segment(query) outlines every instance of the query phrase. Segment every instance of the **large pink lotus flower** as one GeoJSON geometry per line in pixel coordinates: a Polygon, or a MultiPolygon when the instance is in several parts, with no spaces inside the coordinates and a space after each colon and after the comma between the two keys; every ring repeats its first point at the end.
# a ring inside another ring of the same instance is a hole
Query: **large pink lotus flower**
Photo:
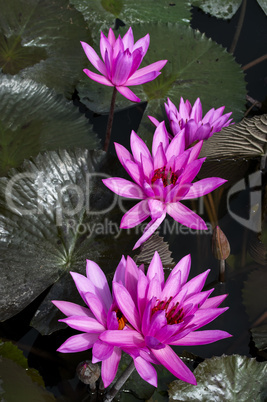
{"type": "MultiPolygon", "coordinates": [[[[83,307],[74,303],[63,301],[51,301],[68,317],[58,321],[66,322],[70,327],[83,332],[67,339],[58,349],[59,352],[66,353],[71,353],[83,351],[92,348],[92,363],[102,361],[101,375],[105,388],[113,381],[116,374],[121,355],[121,349],[117,347],[100,340],[99,336],[107,330],[116,330],[123,329],[125,324],[113,299],[110,291],[106,277],[98,265],[92,261],[87,260],[86,273],[87,277],[75,272],[71,272],[77,288],[84,302],[89,307],[83,307]]],[[[120,271],[125,264],[125,259],[123,256],[116,270],[120,271]]]]}
{"type": "Polygon", "coordinates": [[[140,102],[140,100],[127,86],[139,85],[154,80],[158,75],[168,60],[162,60],[149,65],[138,70],[139,67],[148,49],[150,40],[149,34],[134,43],[134,38],[131,26],[122,39],[119,34],[117,40],[111,27],[107,38],[101,31],[100,50],[103,62],[92,47],[85,42],[81,42],[86,55],[89,60],[92,64],[102,75],[97,74],[87,69],[83,70],[91,79],[104,85],[116,87],[119,92],[128,99],[134,102],[140,102]]]}
{"type": "Polygon", "coordinates": [[[227,180],[215,177],[206,178],[192,183],[206,158],[197,159],[204,141],[201,141],[191,148],[185,151],[185,133],[184,129],[170,141],[164,122],[160,122],[153,136],[152,155],[143,141],[133,130],[130,139],[132,154],[120,144],[115,143],[116,152],[121,163],[135,183],[116,177],[102,180],[106,186],[118,195],[134,199],[142,200],[123,215],[120,228],[132,228],[151,216],[152,220],[146,227],[144,233],[135,245],[134,249],[138,247],[152,235],[168,214],[182,224],[193,229],[207,230],[207,226],[201,217],[180,202],[184,200],[197,198],[211,192],[227,180]]]}
{"type": "Polygon", "coordinates": [[[126,269],[122,269],[113,284],[114,296],[126,323],[126,330],[122,331],[114,330],[108,330],[101,333],[100,338],[103,342],[119,347],[130,349],[134,358],[135,367],[142,378],[157,387],[157,373],[151,363],[163,365],[178,378],[192,384],[196,384],[196,380],[193,374],[181,360],[169,345],[179,345],[186,346],[207,344],[232,336],[228,333],[220,330],[197,330],[212,321],[228,308],[217,308],[227,295],[217,296],[207,299],[214,289],[201,292],[210,269],[187,282],[191,263],[190,254],[183,258],[171,272],[167,280],[165,282],[163,267],[159,256],[156,251],[146,274],[128,257],[126,269]]]}
{"type": "MultiPolygon", "coordinates": [[[[230,125],[232,119],[229,119],[232,113],[232,112],[222,115],[225,108],[224,106],[217,109],[211,108],[203,118],[202,115],[202,107],[200,99],[198,97],[192,108],[190,101],[183,102],[185,100],[181,97],[179,108],[179,112],[168,97],[168,103],[165,103],[165,109],[170,124],[171,132],[171,138],[179,133],[184,127],[185,131],[185,147],[187,148],[196,141],[205,140],[212,136],[215,132],[219,132],[222,128],[230,125]]],[[[151,116],[149,116],[150,120],[157,126],[159,124],[158,120],[151,116]]]]}

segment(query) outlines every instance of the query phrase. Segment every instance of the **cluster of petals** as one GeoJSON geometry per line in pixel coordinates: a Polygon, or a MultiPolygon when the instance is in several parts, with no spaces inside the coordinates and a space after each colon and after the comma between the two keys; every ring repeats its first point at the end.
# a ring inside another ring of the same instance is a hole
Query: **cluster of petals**
{"type": "MultiPolygon", "coordinates": [[[[118,330],[120,326],[116,310],[117,310],[113,300],[105,274],[95,262],[87,260],[86,272],[86,276],[73,272],[71,274],[82,299],[87,307],[84,307],[74,303],[65,301],[53,300],[54,305],[68,317],[58,321],[64,322],[70,327],[82,332],[67,339],[58,349],[59,352],[66,353],[73,353],[87,350],[92,348],[92,362],[95,363],[102,361],[101,374],[105,388],[113,381],[116,374],[121,355],[121,349],[117,347],[100,340],[99,336],[107,330],[118,330]]],[[[125,263],[125,258],[123,257],[117,269],[120,269],[120,265],[125,263]]]]}
{"type": "MultiPolygon", "coordinates": [[[[185,129],[186,148],[197,141],[201,140],[205,140],[212,136],[215,132],[219,132],[222,128],[230,125],[232,119],[229,119],[232,113],[223,114],[225,107],[223,106],[217,109],[212,108],[203,116],[201,101],[198,97],[197,99],[192,107],[190,102],[181,98],[179,107],[179,111],[169,98],[165,105],[165,109],[169,121],[171,132],[171,138],[181,132],[181,130],[185,129]]],[[[150,116],[150,120],[157,126],[159,124],[158,120],[150,116]]]]}
{"type": "Polygon", "coordinates": [[[134,43],[134,38],[131,26],[122,39],[120,35],[116,38],[112,29],[109,29],[108,38],[101,31],[100,45],[100,49],[102,60],[100,58],[92,47],[85,42],[81,42],[85,53],[92,65],[99,71],[101,75],[93,72],[87,69],[83,70],[91,79],[104,85],[116,87],[119,92],[128,99],[134,102],[140,102],[140,99],[127,87],[143,84],[153,80],[159,75],[167,60],[162,60],[149,65],[138,70],[139,67],[148,49],[150,40],[149,34],[134,43]]]}
{"type": "Polygon", "coordinates": [[[132,228],[151,216],[151,220],[146,227],[143,234],[135,245],[134,249],[140,246],[144,241],[148,239],[164,220],[167,214],[180,223],[192,229],[206,230],[207,226],[201,217],[184,205],[181,201],[200,197],[212,191],[227,181],[217,177],[212,177],[193,182],[206,158],[198,158],[203,142],[202,140],[189,149],[185,150],[185,129],[181,130],[180,134],[170,140],[164,122],[157,125],[153,138],[152,155],[142,139],[133,130],[130,139],[132,154],[122,145],[115,143],[117,155],[122,165],[134,181],[134,182],[121,178],[115,177],[108,178],[103,180],[104,184],[111,190],[117,194],[124,197],[141,200],[122,217],[120,228],[132,228]]]}
{"type": "Polygon", "coordinates": [[[218,308],[227,295],[222,295],[209,298],[213,290],[202,291],[209,270],[202,273],[187,282],[191,263],[190,255],[185,256],[173,269],[165,282],[164,273],[161,260],[156,251],[145,275],[143,267],[138,268],[133,260],[129,256],[125,264],[121,264],[113,281],[113,295],[126,324],[123,330],[108,330],[101,333],[99,338],[103,341],[114,346],[129,350],[131,355],[134,359],[135,366],[141,377],[152,385],[157,386],[157,374],[153,364],[159,364],[164,366],[178,378],[192,384],[196,384],[196,380],[193,374],[169,345],[179,345],[186,346],[207,344],[232,336],[223,330],[198,330],[209,323],[225,311],[228,307],[218,308]]]}

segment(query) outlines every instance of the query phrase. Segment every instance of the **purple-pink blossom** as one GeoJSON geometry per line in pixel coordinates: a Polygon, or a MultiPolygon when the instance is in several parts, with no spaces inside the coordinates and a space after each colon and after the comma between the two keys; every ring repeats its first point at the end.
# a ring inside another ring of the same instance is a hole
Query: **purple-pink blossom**
{"type": "Polygon", "coordinates": [[[140,100],[127,86],[131,86],[143,84],[153,80],[159,75],[167,60],[162,60],[146,66],[138,70],[139,67],[148,49],[150,40],[149,34],[134,43],[134,38],[131,26],[122,39],[120,35],[116,38],[112,29],[109,29],[108,38],[101,31],[100,45],[100,49],[102,60],[100,58],[92,47],[85,42],[81,42],[85,53],[92,65],[99,71],[101,75],[95,73],[87,69],[83,70],[91,79],[104,85],[116,87],[119,92],[128,99],[134,102],[140,102],[140,100]]]}
{"type": "Polygon", "coordinates": [[[211,177],[193,182],[206,158],[197,159],[204,141],[199,141],[196,145],[185,151],[185,129],[181,130],[180,134],[176,136],[170,141],[164,122],[160,122],[157,127],[154,134],[152,146],[152,155],[142,139],[133,130],[130,139],[132,154],[120,144],[115,143],[117,155],[122,165],[135,182],[116,177],[104,179],[104,184],[111,190],[120,196],[140,200],[136,205],[126,212],[121,221],[121,228],[132,228],[150,217],[152,217],[143,234],[133,248],[138,247],[151,236],[168,214],[178,222],[192,229],[206,230],[207,226],[201,217],[184,205],[181,201],[200,197],[212,191],[227,181],[217,177],[211,177]]]}
{"type": "MultiPolygon", "coordinates": [[[[192,107],[188,99],[184,103],[184,99],[181,97],[179,108],[179,111],[168,97],[168,101],[165,105],[165,108],[171,130],[170,137],[177,135],[185,128],[185,147],[187,148],[196,141],[205,140],[212,136],[215,132],[219,132],[222,128],[230,125],[232,119],[229,119],[232,113],[223,114],[225,107],[225,105],[217,109],[211,108],[203,117],[202,107],[200,98],[197,99],[192,107]]],[[[160,121],[149,115],[150,120],[157,126],[160,121]]]]}
{"type": "Polygon", "coordinates": [[[227,295],[209,297],[214,289],[202,292],[209,270],[205,271],[187,282],[191,264],[190,255],[185,256],[173,269],[165,282],[162,261],[156,251],[145,275],[143,269],[138,268],[129,256],[125,265],[121,265],[113,282],[113,292],[120,311],[126,323],[124,331],[108,330],[100,334],[100,339],[104,342],[118,347],[127,348],[134,359],[135,366],[141,377],[152,385],[157,386],[157,373],[152,364],[161,364],[177,377],[182,380],[192,384],[196,384],[196,380],[193,374],[169,345],[177,345],[186,346],[207,344],[232,336],[223,330],[198,330],[212,321],[225,311],[228,307],[218,308],[227,295]]]}
{"type": "MultiPolygon", "coordinates": [[[[104,333],[106,330],[123,329],[125,325],[111,294],[105,274],[95,262],[87,260],[86,273],[87,277],[73,271],[71,274],[78,290],[87,308],[71,302],[54,300],[52,302],[68,317],[58,321],[65,322],[68,326],[82,332],[67,339],[58,349],[59,352],[66,353],[73,353],[83,351],[92,348],[92,363],[102,361],[101,374],[105,388],[113,381],[116,374],[121,355],[121,349],[105,342],[100,339],[100,334],[104,333]]],[[[125,264],[125,259],[123,256],[116,270],[120,270],[125,264]]]]}

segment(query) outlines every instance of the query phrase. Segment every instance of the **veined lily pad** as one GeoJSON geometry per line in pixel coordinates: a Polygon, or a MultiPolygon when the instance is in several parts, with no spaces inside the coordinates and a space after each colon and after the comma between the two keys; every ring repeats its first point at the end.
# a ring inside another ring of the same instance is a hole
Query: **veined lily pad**
{"type": "Polygon", "coordinates": [[[206,13],[210,14],[213,16],[218,18],[229,19],[234,15],[240,6],[242,2],[242,0],[194,0],[191,4],[200,8],[206,13]]]}
{"type": "Polygon", "coordinates": [[[250,157],[264,155],[267,151],[267,115],[262,115],[260,116],[255,116],[252,118],[245,118],[240,122],[224,128],[219,133],[215,133],[211,138],[204,142],[201,152],[201,156],[205,156],[209,158],[216,158],[250,157]]]}
{"type": "MultiPolygon", "coordinates": [[[[212,107],[226,106],[226,112],[232,111],[234,120],[238,120],[242,117],[245,100],[245,86],[244,75],[240,67],[235,61],[232,55],[228,54],[222,47],[193,29],[176,24],[160,24],[152,23],[148,24],[135,25],[133,29],[136,40],[150,32],[150,46],[141,66],[147,65],[161,59],[169,59],[162,71],[161,75],[149,83],[131,88],[141,100],[148,102],[138,133],[149,142],[154,131],[154,125],[148,120],[147,115],[151,115],[162,121],[165,117],[164,104],[168,96],[178,107],[181,96],[193,102],[200,97],[205,113],[212,107]]],[[[80,99],[91,109],[99,113],[108,112],[113,89],[96,83],[85,76],[78,87],[80,99]]],[[[131,105],[130,101],[118,94],[117,101],[117,110],[131,105]]],[[[127,28],[123,28],[119,30],[123,35],[127,28]]]]}
{"type": "Polygon", "coordinates": [[[79,40],[91,42],[91,36],[82,15],[70,5],[67,0],[58,0],[53,2],[46,0],[12,0],[12,2],[0,0],[0,67],[5,74],[15,74],[19,73],[23,76],[44,84],[67,96],[71,97],[76,84],[82,74],[82,68],[85,58],[79,40]]]}
{"type": "Polygon", "coordinates": [[[255,359],[237,355],[225,356],[215,357],[206,360],[198,365],[194,372],[197,382],[197,386],[192,385],[178,380],[173,381],[169,387],[169,393],[170,401],[202,401],[225,402],[253,401],[257,402],[264,401],[267,396],[267,362],[258,363],[255,359]]]}
{"type": "Polygon", "coordinates": [[[266,324],[251,329],[252,337],[255,344],[255,345],[259,351],[262,351],[267,349],[267,324],[266,324]]]}
{"type": "Polygon", "coordinates": [[[100,31],[105,31],[106,34],[110,27],[114,28],[115,22],[115,18],[119,18],[121,20],[127,25],[134,25],[135,23],[152,22],[179,22],[188,25],[191,17],[190,10],[191,6],[189,2],[185,0],[180,0],[177,2],[173,2],[166,0],[103,0],[99,1],[93,0],[71,0],[70,3],[74,5],[76,9],[82,13],[88,24],[89,28],[98,44],[100,31]]]}
{"type": "Polygon", "coordinates": [[[99,140],[89,124],[87,119],[79,113],[78,109],[74,106],[72,102],[68,101],[62,96],[56,94],[45,86],[28,79],[23,79],[17,76],[13,76],[0,75],[0,107],[1,111],[0,124],[0,175],[4,175],[10,167],[16,167],[20,165],[24,159],[37,155],[40,151],[49,150],[54,150],[59,148],[86,147],[90,149],[97,148],[99,144],[99,140]]]}
{"type": "Polygon", "coordinates": [[[51,304],[51,298],[55,299],[82,302],[69,272],[76,271],[85,274],[86,259],[91,259],[98,263],[106,273],[113,272],[121,258],[122,252],[129,254],[137,237],[132,238],[127,230],[123,232],[124,236],[120,236],[119,224],[122,214],[116,203],[117,197],[102,183],[102,179],[110,175],[121,176],[116,157],[107,157],[103,151],[96,152],[78,149],[74,151],[52,151],[40,154],[34,159],[25,161],[19,170],[12,169],[6,177],[0,179],[0,267],[1,271],[0,294],[0,321],[6,320],[23,309],[42,292],[55,283],[47,297],[45,307],[39,306],[35,326],[39,331],[47,334],[57,328],[58,309],[51,304]]]}

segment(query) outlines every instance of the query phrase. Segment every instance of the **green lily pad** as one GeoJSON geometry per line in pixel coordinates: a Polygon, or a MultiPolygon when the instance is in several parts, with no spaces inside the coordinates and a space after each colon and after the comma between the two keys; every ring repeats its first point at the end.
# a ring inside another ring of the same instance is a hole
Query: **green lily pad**
{"type": "Polygon", "coordinates": [[[258,363],[255,359],[237,355],[225,356],[215,357],[206,360],[198,365],[194,372],[197,382],[197,386],[192,385],[178,380],[173,381],[169,387],[169,393],[170,401],[211,401],[226,402],[253,401],[258,402],[266,400],[267,394],[267,362],[258,363]]]}
{"type": "Polygon", "coordinates": [[[215,17],[225,19],[230,19],[236,12],[240,6],[242,2],[241,0],[193,0],[192,5],[196,6],[202,9],[204,12],[209,14],[215,17]]]}
{"type": "Polygon", "coordinates": [[[204,142],[201,152],[201,156],[205,156],[209,158],[222,158],[245,157],[251,157],[263,155],[267,152],[267,114],[259,116],[255,116],[252,118],[245,118],[240,122],[224,128],[219,132],[214,134],[209,140],[204,142]]]}
{"type": "Polygon", "coordinates": [[[47,0],[13,0],[9,2],[0,0],[0,67],[5,74],[15,74],[19,73],[25,78],[30,78],[48,86],[70,98],[81,75],[85,57],[79,42],[81,40],[91,42],[90,33],[81,13],[69,5],[68,0],[58,0],[54,2],[47,0]]]}
{"type": "Polygon", "coordinates": [[[265,14],[267,15],[267,1],[265,0],[257,0],[259,5],[260,5],[265,14]]]}
{"type": "Polygon", "coordinates": [[[252,323],[261,317],[266,311],[266,305],[267,283],[267,275],[266,266],[259,267],[260,268],[249,273],[247,281],[245,281],[243,291],[243,304],[244,304],[251,323],[252,323]]]}
{"type": "Polygon", "coordinates": [[[267,349],[267,324],[266,324],[251,329],[252,337],[255,344],[255,345],[259,351],[262,351],[267,349]]]}
{"type": "Polygon", "coordinates": [[[99,140],[86,119],[71,102],[66,100],[62,95],[57,95],[45,86],[28,79],[23,79],[17,76],[13,76],[0,75],[1,82],[0,89],[0,107],[1,111],[0,124],[0,175],[4,175],[10,167],[16,167],[20,165],[24,159],[37,155],[40,151],[49,150],[54,150],[60,148],[86,147],[90,149],[99,147],[99,140]]]}
{"type": "Polygon", "coordinates": [[[26,160],[19,170],[12,169],[7,176],[0,179],[0,264],[1,274],[0,291],[1,295],[0,306],[0,320],[3,321],[19,312],[51,285],[55,284],[50,290],[43,306],[38,306],[38,312],[33,322],[36,329],[43,333],[48,334],[58,328],[58,310],[51,304],[51,299],[67,300],[82,303],[69,271],[75,271],[85,274],[86,259],[93,259],[107,274],[114,271],[121,258],[122,252],[129,254],[138,236],[125,230],[122,237],[119,227],[122,214],[116,203],[117,197],[102,183],[102,179],[108,176],[121,176],[121,168],[116,158],[108,155],[102,151],[77,150],[69,152],[65,150],[45,152],[30,160],[26,160]]]}
{"type": "Polygon", "coordinates": [[[179,22],[188,25],[191,18],[190,10],[191,6],[190,3],[185,0],[181,0],[178,2],[173,2],[166,0],[104,0],[100,1],[90,0],[71,0],[70,3],[75,6],[76,9],[82,13],[88,24],[90,30],[94,36],[96,43],[99,43],[99,37],[100,31],[107,32],[110,27],[114,29],[115,18],[118,18],[124,22],[128,26],[138,23],[151,22],[179,22]]]}

